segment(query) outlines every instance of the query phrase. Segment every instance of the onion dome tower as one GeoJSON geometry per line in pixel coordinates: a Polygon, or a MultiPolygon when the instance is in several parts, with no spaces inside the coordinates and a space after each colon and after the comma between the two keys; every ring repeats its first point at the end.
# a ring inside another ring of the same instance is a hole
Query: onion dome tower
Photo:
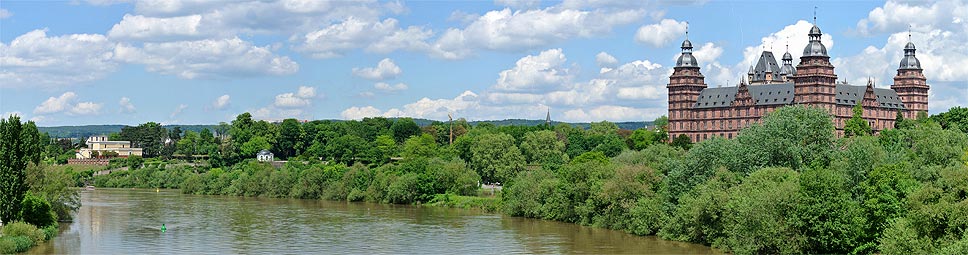
{"type": "Polygon", "coordinates": [[[894,80],[894,84],[891,86],[897,93],[906,110],[903,114],[905,118],[911,119],[916,118],[918,113],[928,111],[928,94],[929,86],[928,86],[919,61],[915,55],[916,50],[915,46],[910,40],[911,35],[909,31],[909,41],[904,48],[904,56],[901,60],[894,80]]]}
{"type": "Polygon", "coordinates": [[[787,45],[787,50],[782,57],[782,66],[779,73],[780,79],[784,82],[790,82],[793,80],[793,76],[796,74],[796,70],[792,64],[793,58],[789,51],[789,45],[787,45]]]}
{"type": "Polygon", "coordinates": [[[686,31],[686,37],[681,46],[682,52],[676,62],[676,66],[667,86],[668,92],[668,117],[669,121],[668,130],[670,137],[669,141],[689,129],[688,124],[688,120],[692,118],[692,114],[689,109],[696,103],[700,94],[707,86],[704,81],[704,77],[700,71],[700,67],[696,59],[692,54],[693,46],[688,37],[688,30],[686,31]]]}
{"type": "Polygon", "coordinates": [[[834,73],[834,66],[830,63],[826,48],[821,41],[822,33],[820,29],[816,24],[816,17],[815,15],[813,27],[809,30],[809,42],[804,49],[794,76],[795,103],[816,105],[828,109],[833,109],[835,100],[835,92],[837,76],[834,73]]]}

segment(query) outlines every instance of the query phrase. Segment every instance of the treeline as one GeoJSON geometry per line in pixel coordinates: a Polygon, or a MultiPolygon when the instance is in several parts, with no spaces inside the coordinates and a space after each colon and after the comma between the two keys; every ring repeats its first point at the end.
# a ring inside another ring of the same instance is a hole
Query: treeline
{"type": "Polygon", "coordinates": [[[41,161],[43,155],[45,140],[33,122],[21,123],[18,116],[10,116],[9,118],[0,120],[0,221],[2,225],[0,231],[0,254],[10,254],[25,251],[36,244],[52,238],[57,232],[57,221],[70,221],[73,213],[80,207],[79,196],[76,190],[72,190],[74,178],[68,172],[49,169],[41,161]]]}
{"type": "Polygon", "coordinates": [[[395,203],[425,203],[449,197],[441,194],[474,195],[479,183],[503,182],[499,209],[510,215],[562,221],[627,231],[639,235],[657,235],[665,239],[701,243],[736,253],[805,253],[968,254],[968,145],[965,108],[953,108],[949,112],[916,120],[899,120],[897,127],[873,137],[863,121],[852,124],[847,138],[834,138],[832,118],[822,109],[793,106],[778,109],[731,140],[714,138],[694,145],[680,139],[667,145],[661,117],[657,129],[623,130],[608,122],[595,123],[587,130],[566,125],[525,127],[517,126],[469,125],[461,121],[454,122],[454,143],[450,143],[450,124],[439,122],[422,128],[404,119],[394,121],[377,118],[360,121],[262,124],[243,114],[227,127],[231,136],[216,142],[224,167],[166,167],[156,165],[94,178],[98,186],[181,188],[185,193],[308,198],[395,203]],[[242,155],[265,147],[291,161],[279,170],[242,155]]]}
{"type": "Polygon", "coordinates": [[[823,109],[794,106],[779,109],[766,117],[761,124],[743,130],[735,140],[717,138],[699,143],[687,152],[658,143],[641,151],[628,151],[609,160],[574,161],[557,171],[540,170],[521,173],[504,188],[503,199],[505,212],[511,215],[556,220],[623,230],[640,235],[656,234],[666,239],[706,244],[734,253],[821,253],[968,254],[968,183],[968,135],[956,128],[944,129],[932,120],[902,121],[902,128],[883,131],[880,136],[857,136],[841,139],[834,138],[832,120],[823,109]]]}

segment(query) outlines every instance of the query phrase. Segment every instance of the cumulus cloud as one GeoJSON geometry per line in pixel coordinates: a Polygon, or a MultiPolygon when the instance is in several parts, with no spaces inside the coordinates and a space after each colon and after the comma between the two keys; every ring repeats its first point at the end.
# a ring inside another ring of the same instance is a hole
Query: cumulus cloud
{"type": "Polygon", "coordinates": [[[510,7],[516,9],[526,9],[536,7],[540,4],[541,0],[495,0],[494,2],[499,5],[504,6],[510,7]]]}
{"type": "Polygon", "coordinates": [[[618,65],[619,61],[613,56],[603,51],[597,54],[595,59],[597,64],[601,69],[602,67],[603,72],[610,68],[613,68],[618,65]]]}
{"type": "Polygon", "coordinates": [[[5,19],[13,16],[13,13],[6,9],[0,8],[0,19],[5,19]]]}
{"type": "Polygon", "coordinates": [[[432,54],[447,59],[459,59],[472,55],[474,49],[480,49],[504,51],[518,51],[540,47],[563,41],[567,39],[605,34],[611,31],[613,27],[634,22],[644,16],[645,11],[638,9],[612,10],[583,10],[563,8],[553,6],[543,9],[512,11],[507,8],[501,10],[489,11],[462,29],[452,28],[444,32],[433,44],[432,54]]]}
{"type": "Polygon", "coordinates": [[[391,92],[400,91],[408,89],[407,85],[403,83],[398,83],[394,85],[391,85],[387,83],[381,82],[379,82],[374,85],[375,89],[386,92],[391,92]]]}
{"type": "Polygon", "coordinates": [[[316,88],[314,87],[300,86],[296,93],[286,93],[280,94],[275,97],[274,106],[282,108],[298,108],[307,106],[311,104],[311,99],[316,98],[316,88]]]}
{"type": "Polygon", "coordinates": [[[135,15],[125,14],[120,22],[114,25],[107,34],[110,38],[117,40],[165,41],[169,41],[175,39],[194,38],[198,38],[203,35],[199,30],[201,15],[191,15],[167,18],[161,18],[147,17],[140,15],[135,15]]]}
{"type": "Polygon", "coordinates": [[[374,80],[383,80],[395,78],[399,76],[402,72],[402,69],[398,66],[389,58],[385,58],[378,62],[376,67],[356,68],[352,68],[352,73],[357,76],[365,79],[374,80]]]}
{"type": "Polygon", "coordinates": [[[47,36],[47,29],[38,29],[26,33],[15,38],[8,44],[0,43],[0,72],[0,87],[16,87],[32,85],[52,86],[57,85],[70,85],[99,79],[116,70],[117,65],[113,60],[114,43],[110,42],[105,36],[96,34],[73,34],[58,36],[47,36]]]}
{"type": "Polygon", "coordinates": [[[360,120],[367,117],[376,117],[382,115],[382,111],[372,106],[357,107],[355,106],[342,111],[341,116],[343,119],[352,120],[360,120]]]}
{"type": "Polygon", "coordinates": [[[636,42],[644,43],[656,47],[663,47],[677,38],[683,36],[686,31],[688,25],[686,22],[682,22],[671,19],[663,19],[658,23],[640,27],[636,33],[635,38],[636,42]]]}
{"type": "Polygon", "coordinates": [[[60,112],[70,107],[76,99],[76,94],[73,92],[64,92],[61,96],[55,97],[50,97],[39,105],[33,111],[34,114],[42,114],[55,113],[60,112]]]}
{"type": "Polygon", "coordinates": [[[573,76],[569,73],[569,69],[566,66],[566,58],[560,48],[543,51],[537,55],[529,55],[518,60],[512,69],[505,70],[500,72],[497,82],[494,88],[498,90],[515,92],[530,91],[542,91],[559,88],[563,84],[571,80],[573,76]]]}
{"type": "Polygon", "coordinates": [[[119,102],[120,107],[119,110],[120,113],[132,113],[136,112],[136,107],[131,103],[130,98],[126,97],[122,97],[119,102]]]}
{"type": "Polygon", "coordinates": [[[229,106],[231,97],[227,94],[220,96],[214,100],[213,104],[212,102],[212,107],[217,110],[223,110],[227,108],[229,106]]]}
{"type": "Polygon", "coordinates": [[[159,43],[145,43],[142,49],[125,44],[121,44],[114,50],[115,58],[120,61],[128,63],[143,64],[148,71],[177,76],[184,79],[265,75],[286,75],[295,73],[299,69],[299,65],[288,57],[276,55],[270,51],[269,47],[258,47],[237,37],[229,39],[167,42],[159,43]]]}
{"type": "Polygon", "coordinates": [[[102,104],[95,103],[91,102],[80,102],[75,105],[70,111],[70,113],[80,115],[88,115],[99,114],[101,107],[102,109],[102,104]]]}
{"type": "Polygon", "coordinates": [[[400,49],[416,51],[428,50],[428,44],[423,41],[431,36],[432,32],[423,28],[413,26],[406,29],[398,28],[398,20],[391,18],[380,21],[371,21],[351,16],[342,22],[330,25],[324,28],[307,33],[301,38],[297,38],[298,44],[294,47],[297,51],[308,53],[315,58],[329,58],[342,56],[352,50],[366,47],[367,50],[379,53],[386,53],[400,49]]]}
{"type": "MultiPolygon", "coordinates": [[[[601,73],[589,80],[577,82],[566,66],[570,65],[561,49],[550,49],[535,55],[524,56],[516,62],[512,68],[499,72],[497,81],[481,95],[468,90],[453,98],[424,98],[402,106],[383,111],[374,107],[354,107],[346,109],[342,116],[349,119],[368,116],[409,117],[445,119],[448,112],[470,119],[538,118],[542,118],[549,107],[559,110],[555,117],[568,121],[598,121],[604,119],[619,121],[652,119],[665,113],[665,85],[672,69],[647,60],[637,60],[619,65],[601,73]]],[[[605,55],[599,54],[599,59],[609,59],[605,55]]]]}

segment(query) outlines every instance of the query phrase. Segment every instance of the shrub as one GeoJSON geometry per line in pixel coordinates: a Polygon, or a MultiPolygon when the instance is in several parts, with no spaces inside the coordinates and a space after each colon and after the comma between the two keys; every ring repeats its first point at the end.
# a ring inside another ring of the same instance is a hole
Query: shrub
{"type": "Polygon", "coordinates": [[[24,221],[35,226],[47,226],[56,224],[57,220],[57,215],[51,208],[50,204],[44,197],[35,195],[29,191],[22,202],[22,216],[24,221]]]}
{"type": "Polygon", "coordinates": [[[0,254],[10,254],[22,252],[26,251],[33,246],[33,242],[30,237],[24,236],[5,236],[0,238],[0,254]]]}
{"type": "Polygon", "coordinates": [[[16,237],[21,236],[26,237],[30,239],[32,243],[38,243],[43,241],[46,239],[43,231],[36,228],[36,226],[23,222],[15,222],[5,225],[2,231],[4,237],[16,237]]]}

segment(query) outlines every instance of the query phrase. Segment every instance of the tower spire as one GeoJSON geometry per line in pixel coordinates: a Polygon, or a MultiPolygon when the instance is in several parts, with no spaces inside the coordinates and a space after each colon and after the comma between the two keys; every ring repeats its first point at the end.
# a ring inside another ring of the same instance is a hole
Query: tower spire
{"type": "Polygon", "coordinates": [[[908,32],[909,42],[911,42],[912,29],[912,25],[910,23],[909,25],[909,30],[908,32]]]}
{"type": "Polygon", "coordinates": [[[817,23],[817,8],[819,7],[815,6],[814,9],[813,22],[815,26],[817,23]]]}
{"type": "Polygon", "coordinates": [[[688,40],[689,28],[689,23],[690,22],[686,21],[686,25],[685,36],[686,40],[688,40]]]}

